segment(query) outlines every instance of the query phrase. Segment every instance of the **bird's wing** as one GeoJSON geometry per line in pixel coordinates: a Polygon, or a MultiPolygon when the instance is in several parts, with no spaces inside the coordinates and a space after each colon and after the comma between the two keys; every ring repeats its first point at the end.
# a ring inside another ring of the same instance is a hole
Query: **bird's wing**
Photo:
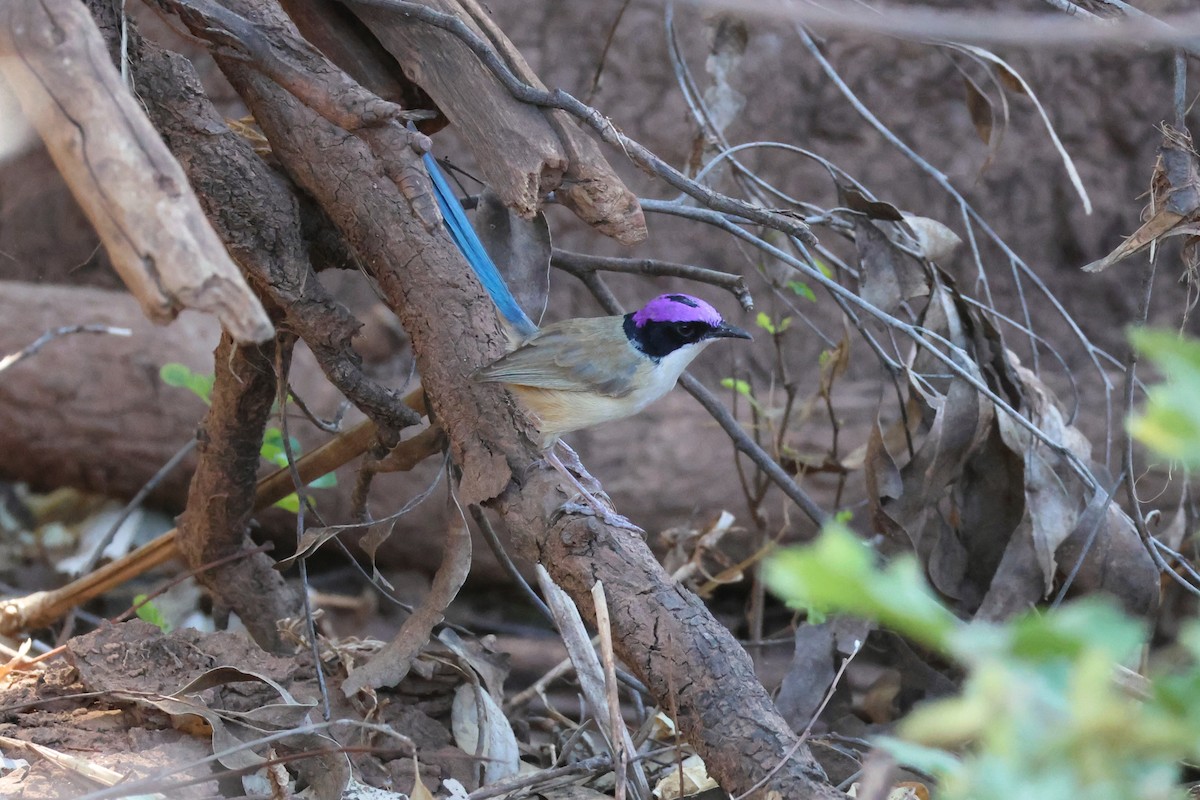
{"type": "Polygon", "coordinates": [[[621,317],[602,317],[569,320],[544,327],[520,347],[477,373],[479,380],[555,390],[591,392],[611,397],[624,397],[634,390],[633,379],[640,363],[645,358],[633,348],[623,330],[621,317]]]}

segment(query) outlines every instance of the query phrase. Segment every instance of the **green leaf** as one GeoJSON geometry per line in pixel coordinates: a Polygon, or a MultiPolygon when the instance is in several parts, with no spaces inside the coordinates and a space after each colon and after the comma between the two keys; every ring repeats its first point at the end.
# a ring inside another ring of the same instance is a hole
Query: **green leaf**
{"type": "Polygon", "coordinates": [[[777,332],[776,328],[770,317],[764,312],[759,312],[756,318],[756,322],[758,326],[766,331],[771,335],[775,335],[777,332]]]}
{"type": "Polygon", "coordinates": [[[812,263],[824,277],[832,280],[834,275],[833,271],[826,262],[819,258],[813,256],[812,263]]]}
{"type": "Polygon", "coordinates": [[[927,585],[915,560],[910,557],[900,557],[882,571],[876,565],[873,551],[841,523],[834,521],[827,524],[818,539],[809,546],[781,550],[765,563],[764,576],[768,587],[792,606],[853,615],[872,619],[943,653],[950,652],[951,637],[963,624],[937,600],[927,585]]]}
{"type": "Polygon", "coordinates": [[[1044,614],[1027,614],[1015,619],[1010,627],[1011,635],[1009,651],[1014,657],[1031,662],[1043,662],[1055,659],[1076,659],[1089,650],[1094,649],[1104,654],[1109,661],[1121,662],[1130,658],[1146,640],[1147,633],[1143,625],[1127,616],[1111,602],[1099,597],[1088,597],[1044,614]]]}
{"type": "Polygon", "coordinates": [[[812,302],[816,302],[817,298],[813,290],[807,284],[797,280],[792,280],[787,282],[786,286],[794,293],[799,296],[807,299],[812,302]]]}
{"type": "Polygon", "coordinates": [[[138,618],[156,626],[165,633],[170,632],[170,626],[161,612],[153,603],[149,602],[147,594],[139,594],[134,597],[133,605],[137,608],[135,612],[138,618]]]}
{"type": "MultiPolygon", "coordinates": [[[[278,427],[270,426],[264,432],[263,442],[260,448],[260,454],[263,459],[279,467],[286,467],[288,463],[287,453],[284,447],[282,432],[278,427]]],[[[299,441],[291,436],[289,440],[293,457],[298,458],[302,453],[299,441]]]]}
{"type": "Polygon", "coordinates": [[[308,488],[331,488],[337,486],[337,478],[335,473],[331,472],[317,478],[308,484],[308,488]]]}
{"type": "Polygon", "coordinates": [[[300,502],[298,494],[292,493],[272,504],[276,507],[295,513],[299,513],[300,502]]]}
{"type": "Polygon", "coordinates": [[[167,385],[180,388],[185,388],[197,395],[205,403],[211,405],[211,397],[214,380],[213,375],[205,375],[193,372],[185,365],[172,362],[162,366],[159,371],[160,379],[167,385]]]}
{"type": "Polygon", "coordinates": [[[183,388],[187,386],[187,382],[192,373],[190,369],[182,364],[173,362],[162,365],[159,371],[160,379],[166,384],[170,386],[183,388]]]}
{"type": "Polygon", "coordinates": [[[748,399],[752,399],[752,393],[751,388],[748,382],[744,380],[732,378],[725,378],[721,380],[720,385],[725,388],[734,390],[748,399]]]}

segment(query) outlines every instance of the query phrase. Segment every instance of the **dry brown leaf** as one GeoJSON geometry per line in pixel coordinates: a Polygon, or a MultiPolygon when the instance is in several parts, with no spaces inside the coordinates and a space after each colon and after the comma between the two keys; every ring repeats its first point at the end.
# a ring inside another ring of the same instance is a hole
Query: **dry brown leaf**
{"type": "MultiPolygon", "coordinates": [[[[865,468],[873,523],[878,530],[901,542],[907,538],[937,589],[950,597],[962,599],[970,559],[946,512],[946,503],[965,465],[987,438],[995,415],[991,403],[983,401],[973,386],[961,378],[939,379],[938,384],[918,376],[946,374],[944,365],[922,350],[914,358],[909,375],[910,400],[908,414],[920,418],[921,426],[913,435],[914,452],[889,450],[878,420],[869,439],[865,468]]],[[[923,326],[955,344],[961,351],[969,353],[974,349],[953,290],[939,284],[925,310],[923,326]]],[[[984,379],[977,365],[956,357],[959,366],[980,381],[984,379]]]]}
{"type": "Polygon", "coordinates": [[[802,624],[796,628],[793,656],[787,672],[782,680],[776,700],[777,709],[794,730],[802,730],[809,724],[833,683],[839,662],[865,640],[872,627],[870,623],[860,619],[845,617],[837,617],[820,624],[802,624]]]}
{"type": "Polygon", "coordinates": [[[1200,161],[1193,147],[1190,132],[1164,124],[1162,128],[1163,140],[1158,149],[1158,156],[1151,182],[1151,200],[1146,212],[1148,217],[1142,226],[1106,256],[1083,267],[1085,272],[1098,272],[1151,245],[1184,222],[1194,222],[1200,207],[1200,161]]]}
{"type": "Polygon", "coordinates": [[[854,221],[856,245],[860,271],[860,294],[863,299],[888,313],[892,313],[907,301],[930,294],[930,277],[923,262],[897,247],[877,225],[869,220],[856,217],[854,221]]]}
{"type": "Polygon", "coordinates": [[[282,572],[287,570],[302,558],[310,557],[325,543],[345,530],[347,526],[335,526],[331,527],[313,527],[306,530],[298,542],[296,551],[290,556],[278,560],[275,565],[275,569],[282,572]]]}
{"type": "Polygon", "coordinates": [[[966,104],[973,124],[980,139],[991,148],[993,145],[993,137],[997,129],[994,128],[995,112],[992,102],[978,85],[964,72],[962,76],[966,92],[966,104]]]}
{"type": "Polygon", "coordinates": [[[897,222],[903,219],[902,212],[892,204],[886,202],[867,198],[859,189],[844,187],[839,187],[843,205],[848,209],[862,213],[870,219],[897,222]]]}
{"type": "Polygon", "coordinates": [[[962,244],[962,239],[947,226],[936,220],[926,217],[904,213],[904,222],[911,230],[923,256],[930,261],[939,262],[949,259],[962,244]]]}
{"type": "Polygon", "coordinates": [[[434,796],[421,779],[419,762],[415,753],[413,757],[414,775],[414,784],[409,796],[409,800],[434,800],[434,796]]]}

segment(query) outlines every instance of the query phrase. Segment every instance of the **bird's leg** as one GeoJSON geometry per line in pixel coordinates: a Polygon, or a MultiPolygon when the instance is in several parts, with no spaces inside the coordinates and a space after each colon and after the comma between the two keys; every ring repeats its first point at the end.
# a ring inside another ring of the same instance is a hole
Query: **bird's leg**
{"type": "Polygon", "coordinates": [[[562,448],[565,458],[562,463],[568,469],[578,477],[580,482],[586,484],[594,494],[604,495],[605,499],[608,499],[607,494],[603,492],[600,482],[585,468],[576,452],[564,441],[560,439],[554,443],[562,448]]]}
{"type": "MultiPolygon", "coordinates": [[[[563,463],[555,453],[552,446],[544,451],[545,460],[565,477],[570,484],[577,490],[586,502],[586,506],[577,506],[573,503],[564,505],[569,510],[591,510],[599,518],[607,524],[643,533],[644,531],[625,517],[617,513],[600,502],[563,463]]],[[[584,470],[577,457],[571,449],[567,448],[570,455],[574,457],[574,462],[582,473],[589,481],[598,486],[596,479],[584,470]]]]}

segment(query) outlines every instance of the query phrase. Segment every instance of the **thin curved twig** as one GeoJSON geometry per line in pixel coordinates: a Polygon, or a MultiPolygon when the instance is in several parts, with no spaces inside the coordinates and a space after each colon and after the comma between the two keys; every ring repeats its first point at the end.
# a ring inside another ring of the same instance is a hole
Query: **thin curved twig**
{"type": "Polygon", "coordinates": [[[69,335],[82,333],[105,334],[126,337],[132,336],[132,331],[127,328],[122,328],[99,324],[82,324],[59,327],[45,332],[28,345],[15,352],[0,358],[0,372],[4,371],[18,363],[34,355],[53,340],[69,335]]]}
{"type": "Polygon", "coordinates": [[[554,249],[550,264],[578,277],[587,272],[606,271],[626,274],[677,277],[713,285],[728,290],[738,301],[744,310],[749,311],[755,307],[743,276],[691,265],[675,263],[648,258],[624,258],[593,255],[554,249]]]}

